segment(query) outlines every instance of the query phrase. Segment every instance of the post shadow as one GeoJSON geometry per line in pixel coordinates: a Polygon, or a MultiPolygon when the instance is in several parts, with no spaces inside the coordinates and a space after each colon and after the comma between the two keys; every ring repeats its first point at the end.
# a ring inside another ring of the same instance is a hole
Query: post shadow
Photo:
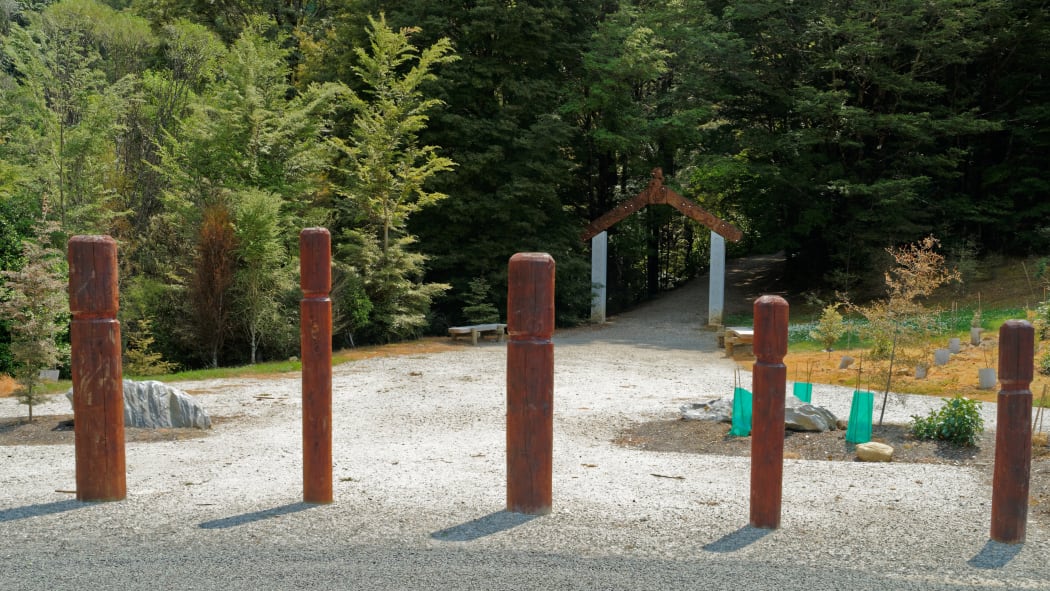
{"type": "Polygon", "coordinates": [[[1004,543],[993,540],[988,540],[984,546],[974,557],[967,561],[970,566],[981,569],[995,569],[1005,567],[1012,559],[1018,555],[1023,548],[1023,544],[1014,544],[1004,543]]]}
{"type": "Polygon", "coordinates": [[[737,551],[759,540],[772,532],[772,529],[755,527],[750,525],[746,525],[737,530],[726,535],[719,539],[707,544],[703,547],[705,551],[720,553],[727,553],[737,551]]]}
{"type": "Polygon", "coordinates": [[[200,523],[198,527],[202,529],[224,529],[273,518],[306,510],[318,506],[317,504],[305,502],[297,502],[286,505],[224,518],[208,521],[200,523]]]}
{"type": "Polygon", "coordinates": [[[89,506],[86,502],[71,499],[67,500],[4,509],[0,510],[0,523],[61,513],[89,506]]]}
{"type": "Polygon", "coordinates": [[[522,525],[534,519],[540,515],[514,512],[506,510],[501,510],[459,525],[451,527],[432,533],[430,537],[437,540],[461,542],[471,541],[522,525]]]}

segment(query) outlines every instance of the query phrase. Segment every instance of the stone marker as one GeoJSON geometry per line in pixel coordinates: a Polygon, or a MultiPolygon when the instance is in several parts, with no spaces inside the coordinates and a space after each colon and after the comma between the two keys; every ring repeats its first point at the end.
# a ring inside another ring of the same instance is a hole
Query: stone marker
{"type": "Polygon", "coordinates": [[[837,418],[825,408],[805,402],[793,395],[788,395],[785,399],[785,428],[789,430],[821,432],[837,428],[837,418]]]}
{"type": "MultiPolygon", "coordinates": [[[[207,429],[211,427],[210,417],[197,400],[182,390],[157,381],[138,382],[130,380],[123,380],[123,405],[124,423],[126,427],[149,428],[192,428],[207,429]]],[[[74,392],[71,388],[66,395],[72,405],[74,392]]]]}
{"type": "Polygon", "coordinates": [[[732,414],[733,402],[732,398],[715,398],[679,406],[682,420],[706,420],[718,422],[730,422],[732,414]]]}
{"type": "Polygon", "coordinates": [[[856,445],[857,458],[861,461],[874,462],[891,462],[894,451],[894,447],[878,442],[867,442],[856,445]]]}

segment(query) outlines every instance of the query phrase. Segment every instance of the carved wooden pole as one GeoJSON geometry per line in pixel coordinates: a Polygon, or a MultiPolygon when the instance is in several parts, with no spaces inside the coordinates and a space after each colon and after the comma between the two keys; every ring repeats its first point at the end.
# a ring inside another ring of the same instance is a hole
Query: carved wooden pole
{"type": "Polygon", "coordinates": [[[779,527],[781,511],[785,410],[786,366],[782,363],[787,351],[787,336],[789,309],[788,303],[780,296],[761,296],[754,304],[754,336],[753,349],[756,359],[753,368],[753,397],[750,506],[750,524],[756,528],[775,529],[779,527]]]}
{"type": "Polygon", "coordinates": [[[74,398],[76,477],[76,498],[82,501],[117,501],[126,498],[126,473],[120,328],[116,316],[118,309],[117,243],[109,236],[73,236],[68,243],[69,285],[69,304],[72,315],[71,332],[71,364],[74,398]]]}
{"type": "Polygon", "coordinates": [[[300,266],[303,297],[301,301],[301,352],[302,362],[304,503],[331,503],[333,499],[332,472],[332,324],[331,311],[330,232],[324,228],[306,228],[300,234],[300,266]]]}
{"type": "Polygon", "coordinates": [[[510,258],[508,284],[507,411],[507,511],[529,514],[545,514],[550,512],[552,504],[553,416],[553,350],[555,262],[550,255],[542,253],[518,253],[510,258]]]}
{"type": "Polygon", "coordinates": [[[1030,390],[1034,366],[1034,327],[1026,321],[1011,320],[1001,325],[999,337],[999,372],[1001,387],[998,395],[995,456],[992,499],[991,540],[1004,543],[1020,543],[1025,540],[1031,459],[1031,426],[1032,394],[1030,390]]]}

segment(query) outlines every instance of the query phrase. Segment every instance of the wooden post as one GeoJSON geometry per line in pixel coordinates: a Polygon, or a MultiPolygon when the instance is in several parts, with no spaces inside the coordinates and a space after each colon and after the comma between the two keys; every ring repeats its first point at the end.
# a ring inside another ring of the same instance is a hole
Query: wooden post
{"type": "Polygon", "coordinates": [[[750,524],[757,528],[774,529],[779,528],[782,496],[783,451],[785,431],[786,366],[782,363],[787,351],[787,336],[789,309],[788,303],[780,296],[761,296],[754,304],[754,326],[753,349],[756,359],[753,365],[753,391],[750,514],[750,524]]]}
{"type": "Polygon", "coordinates": [[[300,264],[302,297],[301,304],[301,336],[303,423],[303,451],[304,503],[331,503],[333,499],[332,472],[332,325],[330,292],[331,288],[330,232],[324,228],[307,228],[300,232],[300,264]]]}
{"type": "Polygon", "coordinates": [[[116,242],[110,236],[74,236],[68,242],[69,284],[69,303],[72,316],[71,331],[71,365],[74,396],[74,434],[76,465],[76,498],[82,501],[117,501],[126,498],[126,474],[120,328],[116,318],[119,297],[116,242]]]}
{"type": "Polygon", "coordinates": [[[510,258],[508,285],[507,408],[507,511],[528,514],[545,514],[551,512],[552,500],[553,418],[553,350],[555,262],[550,255],[542,253],[518,253],[510,258]]]}
{"type": "Polygon", "coordinates": [[[1010,320],[1001,325],[999,336],[999,372],[1001,387],[997,401],[997,418],[991,520],[991,540],[1011,544],[1024,542],[1029,498],[1029,486],[1031,459],[1031,424],[1032,394],[1030,387],[1034,370],[1034,327],[1026,321],[1010,320]]]}

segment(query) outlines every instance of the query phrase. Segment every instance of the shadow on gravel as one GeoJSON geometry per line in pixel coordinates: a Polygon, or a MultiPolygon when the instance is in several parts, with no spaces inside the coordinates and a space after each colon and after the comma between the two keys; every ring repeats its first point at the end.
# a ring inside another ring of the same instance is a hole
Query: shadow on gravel
{"type": "Polygon", "coordinates": [[[1019,554],[1023,547],[1023,544],[1004,544],[993,540],[989,540],[977,555],[969,560],[968,564],[973,567],[983,569],[992,569],[1001,568],[1005,566],[1015,557],[1019,554]]]}
{"type": "Polygon", "coordinates": [[[719,539],[704,546],[704,550],[711,552],[725,553],[737,551],[759,540],[769,534],[772,530],[757,528],[748,525],[726,535],[719,539]]]}
{"type": "Polygon", "coordinates": [[[441,530],[431,534],[432,538],[444,541],[471,541],[519,526],[539,516],[529,515],[502,510],[473,520],[466,523],[441,530]]]}
{"type": "Polygon", "coordinates": [[[229,528],[306,510],[319,505],[302,502],[298,502],[278,507],[210,521],[202,522],[198,527],[202,529],[220,529],[229,528]]]}
{"type": "Polygon", "coordinates": [[[5,522],[60,513],[80,508],[86,507],[89,503],[75,500],[66,500],[54,502],[0,510],[0,523],[5,522]]]}

